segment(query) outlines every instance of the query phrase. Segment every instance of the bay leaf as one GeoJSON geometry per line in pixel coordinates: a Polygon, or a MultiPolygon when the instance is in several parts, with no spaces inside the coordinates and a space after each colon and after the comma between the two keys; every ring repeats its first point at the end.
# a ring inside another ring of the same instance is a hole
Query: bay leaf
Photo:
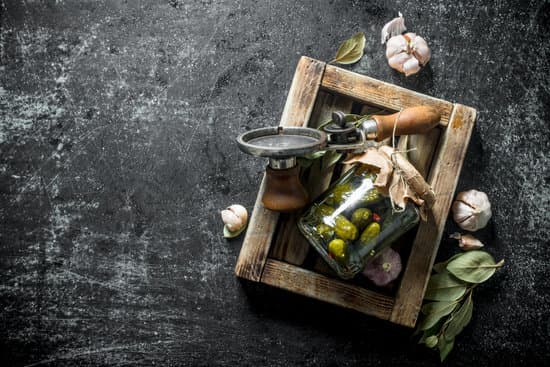
{"type": "Polygon", "coordinates": [[[444,335],[446,339],[451,340],[455,338],[463,329],[470,321],[472,317],[473,309],[472,293],[470,291],[470,294],[458,310],[454,314],[452,319],[445,330],[444,335]]]}
{"type": "Polygon", "coordinates": [[[454,338],[450,340],[444,339],[446,338],[441,337],[438,341],[438,347],[440,354],[440,358],[441,362],[443,362],[453,348],[454,344],[454,338]]]}
{"type": "Polygon", "coordinates": [[[322,169],[323,171],[333,166],[339,161],[342,156],[342,153],[339,153],[335,151],[327,151],[327,152],[323,158],[322,163],[322,169]]]}
{"type": "Polygon", "coordinates": [[[422,311],[425,315],[424,319],[422,321],[418,326],[420,330],[425,330],[429,329],[435,325],[444,317],[451,313],[455,309],[458,304],[457,302],[432,302],[434,303],[429,303],[423,306],[422,311]],[[436,304],[438,305],[431,305],[436,304]]]}
{"type": "Polygon", "coordinates": [[[433,265],[433,270],[437,273],[441,273],[445,271],[446,271],[446,267],[449,262],[464,254],[465,253],[458,253],[454,255],[447,260],[433,265]]]}
{"type": "Polygon", "coordinates": [[[463,254],[459,257],[449,262],[446,268],[453,275],[460,279],[470,283],[481,283],[490,278],[499,267],[503,266],[505,260],[502,260],[498,263],[496,263],[491,255],[484,251],[480,251],[470,251],[463,254]]]}
{"type": "Polygon", "coordinates": [[[304,169],[311,167],[312,163],[313,165],[313,160],[302,157],[297,157],[297,162],[301,168],[302,167],[304,169]]]}
{"type": "Polygon", "coordinates": [[[426,337],[425,343],[428,348],[433,348],[437,346],[438,344],[438,338],[436,335],[432,335],[427,338],[426,337]]]}
{"type": "Polygon", "coordinates": [[[436,302],[431,302],[424,305],[421,310],[423,314],[427,315],[433,313],[439,313],[444,312],[445,314],[446,315],[452,312],[458,303],[457,301],[440,301],[436,302]]]}
{"type": "Polygon", "coordinates": [[[449,272],[445,271],[443,273],[432,275],[428,283],[426,293],[424,299],[438,301],[453,301],[458,299],[463,296],[466,291],[467,287],[464,283],[450,274],[449,272]]]}
{"type": "Polygon", "coordinates": [[[422,335],[418,343],[420,344],[424,343],[426,338],[432,335],[437,335],[439,332],[441,328],[442,324],[441,322],[438,322],[428,329],[423,331],[418,327],[416,329],[414,334],[412,335],[418,335],[416,334],[422,333],[422,335]]]}
{"type": "Polygon", "coordinates": [[[352,64],[360,60],[363,55],[365,45],[366,41],[365,36],[363,32],[359,32],[354,35],[349,39],[343,42],[340,46],[338,50],[334,59],[330,63],[348,64],[352,64]]]}

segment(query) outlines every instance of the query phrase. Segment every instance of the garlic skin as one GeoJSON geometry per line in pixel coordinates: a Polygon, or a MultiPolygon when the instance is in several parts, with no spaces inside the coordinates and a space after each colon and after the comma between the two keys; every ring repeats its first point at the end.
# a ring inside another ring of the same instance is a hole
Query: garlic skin
{"type": "Polygon", "coordinates": [[[469,190],[458,194],[452,206],[453,218],[458,225],[463,229],[473,232],[485,227],[492,215],[490,202],[487,195],[483,192],[475,190],[469,190]]]}
{"type": "Polygon", "coordinates": [[[469,234],[463,235],[457,232],[449,236],[452,238],[459,240],[459,246],[463,251],[477,250],[485,246],[484,245],[483,243],[473,236],[469,234]]]}
{"type": "Polygon", "coordinates": [[[403,73],[407,76],[417,73],[422,67],[428,63],[431,57],[431,52],[426,42],[422,37],[418,36],[414,33],[405,33],[407,34],[394,36],[388,40],[386,48],[386,57],[390,66],[398,71],[403,73]]]}
{"type": "Polygon", "coordinates": [[[238,204],[230,205],[227,209],[221,211],[222,220],[227,228],[230,232],[235,232],[241,229],[247,224],[248,216],[247,210],[243,206],[238,204]]]}
{"type": "Polygon", "coordinates": [[[401,12],[399,12],[397,17],[392,20],[384,25],[381,32],[381,43],[383,44],[389,39],[394,36],[402,34],[406,29],[403,16],[401,12]]]}

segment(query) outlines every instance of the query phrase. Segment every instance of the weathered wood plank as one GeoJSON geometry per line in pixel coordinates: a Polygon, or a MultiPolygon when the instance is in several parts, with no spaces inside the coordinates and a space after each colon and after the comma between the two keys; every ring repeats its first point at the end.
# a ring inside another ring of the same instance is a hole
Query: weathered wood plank
{"type": "Polygon", "coordinates": [[[450,125],[444,130],[429,177],[429,182],[438,197],[428,221],[420,224],[404,274],[395,301],[390,320],[396,323],[410,327],[415,325],[422,302],[427,284],[442,235],[454,194],[475,121],[476,111],[471,108],[457,104],[452,113],[450,125]]]}
{"type": "Polygon", "coordinates": [[[441,133],[441,129],[435,128],[424,134],[418,134],[401,137],[399,146],[399,150],[408,152],[406,154],[408,159],[415,167],[424,178],[427,178],[432,163],[432,159],[441,133]]]}
{"type": "MultiPolygon", "coordinates": [[[[309,242],[303,236],[300,232],[296,224],[297,220],[299,219],[300,213],[281,216],[280,219],[281,224],[278,232],[275,237],[269,256],[276,259],[282,260],[295,265],[301,265],[305,259],[310,248],[309,242]]],[[[339,96],[335,96],[320,91],[308,125],[311,127],[317,127],[324,122],[330,119],[332,111],[339,110],[346,113],[350,112],[353,103],[351,99],[339,96]]],[[[309,193],[312,200],[324,191],[329,185],[331,180],[334,166],[326,169],[315,177],[323,177],[320,181],[311,176],[305,178],[304,183],[309,193]]],[[[321,166],[320,161],[316,161],[311,168],[314,170],[320,170],[321,166]]]]}
{"type": "MultiPolygon", "coordinates": [[[[270,247],[276,226],[280,214],[265,209],[261,202],[265,183],[263,179],[258,196],[243,243],[235,269],[236,275],[253,281],[260,281],[262,272],[270,247]]],[[[300,126],[309,119],[315,102],[324,70],[325,63],[306,57],[301,57],[296,69],[280,122],[281,126],[300,126]]]]}
{"type": "Polygon", "coordinates": [[[390,316],[393,305],[393,299],[388,296],[382,295],[364,288],[331,278],[276,260],[268,259],[261,279],[261,282],[316,299],[327,302],[346,308],[353,309],[366,314],[375,316],[387,320],[390,316]]]}
{"type": "Polygon", "coordinates": [[[452,103],[403,88],[372,78],[345,70],[331,65],[327,65],[324,74],[321,85],[323,89],[334,93],[344,95],[359,101],[359,102],[397,111],[407,107],[411,107],[419,105],[428,105],[436,107],[442,114],[441,124],[447,126],[453,106],[452,103]]]}

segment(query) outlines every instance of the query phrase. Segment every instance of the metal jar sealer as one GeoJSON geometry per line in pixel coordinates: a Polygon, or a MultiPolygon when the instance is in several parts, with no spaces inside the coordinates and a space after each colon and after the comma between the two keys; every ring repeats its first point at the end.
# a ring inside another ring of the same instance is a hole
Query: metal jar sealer
{"type": "Polygon", "coordinates": [[[395,135],[419,134],[426,132],[438,124],[440,120],[440,114],[436,109],[430,106],[415,106],[390,115],[372,115],[370,119],[363,121],[357,128],[354,123],[346,122],[344,113],[338,111],[332,114],[332,122],[321,130],[303,127],[269,127],[252,130],[242,134],[237,138],[238,146],[243,152],[256,156],[269,158],[269,163],[266,169],[266,179],[262,202],[265,207],[272,210],[283,212],[295,211],[306,206],[309,201],[309,196],[299,179],[299,169],[296,158],[320,151],[329,150],[345,152],[361,152],[375,141],[380,141],[392,136],[395,128],[395,135]]]}

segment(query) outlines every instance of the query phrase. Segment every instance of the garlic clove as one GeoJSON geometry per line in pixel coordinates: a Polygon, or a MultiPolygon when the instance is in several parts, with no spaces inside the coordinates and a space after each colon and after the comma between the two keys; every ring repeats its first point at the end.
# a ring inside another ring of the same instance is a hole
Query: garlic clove
{"type": "Polygon", "coordinates": [[[452,206],[453,218],[458,225],[463,229],[470,231],[477,231],[477,230],[485,227],[492,215],[491,205],[487,196],[485,193],[475,190],[469,190],[458,194],[455,201],[452,206]]]}
{"type": "Polygon", "coordinates": [[[427,64],[429,61],[431,57],[431,52],[428,46],[426,41],[421,37],[417,35],[414,39],[412,47],[412,53],[422,66],[427,64]]]}
{"type": "Polygon", "coordinates": [[[417,59],[413,57],[412,57],[404,63],[402,72],[407,76],[417,73],[420,69],[420,65],[417,59]]]}
{"type": "Polygon", "coordinates": [[[393,37],[389,39],[386,45],[386,56],[388,59],[400,53],[403,53],[407,51],[408,43],[406,39],[402,35],[398,35],[393,37]]]}
{"type": "Polygon", "coordinates": [[[484,245],[483,243],[473,236],[469,234],[463,235],[459,233],[455,233],[450,236],[450,237],[458,240],[459,242],[459,247],[465,251],[476,250],[481,248],[485,246],[484,245]]]}
{"type": "Polygon", "coordinates": [[[229,231],[232,232],[238,231],[243,228],[246,224],[248,219],[248,214],[245,208],[241,205],[236,204],[230,206],[226,209],[221,211],[222,220],[229,231]]]}
{"type": "Polygon", "coordinates": [[[389,39],[394,36],[402,34],[406,29],[403,16],[401,12],[398,12],[399,16],[395,18],[389,22],[384,25],[381,32],[381,43],[383,44],[389,39]]]}
{"type": "Polygon", "coordinates": [[[405,53],[399,53],[394,56],[388,59],[388,64],[394,69],[400,72],[403,72],[403,66],[406,62],[412,58],[413,57],[405,53]]]}

